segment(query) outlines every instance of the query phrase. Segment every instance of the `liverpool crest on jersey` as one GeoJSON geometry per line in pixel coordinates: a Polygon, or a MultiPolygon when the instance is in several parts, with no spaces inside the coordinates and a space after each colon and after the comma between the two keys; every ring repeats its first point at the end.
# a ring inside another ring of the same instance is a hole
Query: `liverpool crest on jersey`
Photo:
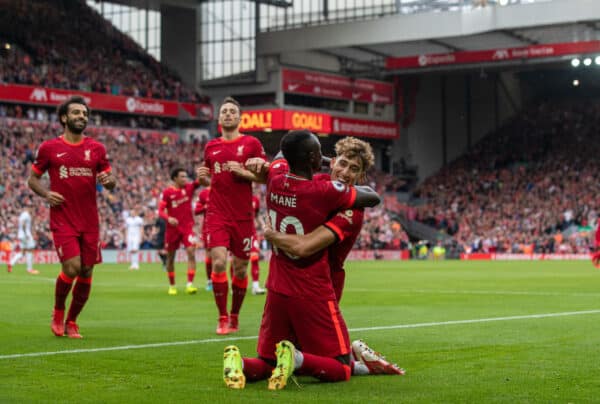
{"type": "Polygon", "coordinates": [[[243,155],[243,151],[244,145],[240,145],[242,146],[238,146],[237,151],[237,156],[241,156],[243,155]]]}
{"type": "Polygon", "coordinates": [[[89,149],[84,151],[84,160],[86,161],[90,161],[91,159],[91,149],[90,151],[89,149]]]}

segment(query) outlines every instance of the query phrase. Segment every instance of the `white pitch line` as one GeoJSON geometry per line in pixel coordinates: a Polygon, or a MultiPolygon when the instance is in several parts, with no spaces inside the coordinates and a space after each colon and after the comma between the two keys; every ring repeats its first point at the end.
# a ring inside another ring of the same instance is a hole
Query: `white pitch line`
{"type": "Polygon", "coordinates": [[[405,294],[457,294],[492,295],[500,295],[535,296],[565,296],[588,297],[596,297],[600,296],[600,293],[596,292],[541,292],[521,291],[499,290],[445,290],[423,289],[376,289],[354,288],[345,288],[344,291],[353,292],[369,292],[376,293],[385,292],[405,294]]]}
{"type": "MultiPolygon", "coordinates": [[[[15,359],[27,357],[37,357],[68,354],[90,353],[140,349],[210,343],[215,342],[223,343],[229,341],[249,340],[259,338],[256,336],[248,336],[244,337],[214,338],[200,340],[180,341],[148,344],[119,346],[99,348],[80,349],[60,351],[41,352],[37,352],[18,354],[0,355],[0,360],[7,359],[15,359]]],[[[577,311],[514,316],[461,320],[447,321],[385,326],[356,328],[349,329],[350,332],[363,331],[373,331],[416,328],[427,327],[452,325],[482,323],[486,322],[519,320],[569,316],[592,314],[600,314],[600,309],[595,310],[577,311]]]]}

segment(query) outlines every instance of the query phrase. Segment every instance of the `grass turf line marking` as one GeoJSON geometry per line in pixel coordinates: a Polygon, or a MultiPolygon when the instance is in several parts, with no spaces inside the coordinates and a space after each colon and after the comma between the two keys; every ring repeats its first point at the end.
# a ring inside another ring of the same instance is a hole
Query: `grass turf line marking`
{"type": "MultiPolygon", "coordinates": [[[[36,357],[69,354],[90,353],[140,349],[198,344],[203,344],[215,342],[223,342],[245,340],[257,339],[257,336],[249,336],[245,337],[215,338],[200,340],[180,341],[148,344],[119,346],[99,348],[79,349],[62,351],[40,352],[25,353],[19,354],[0,355],[0,360],[7,359],[15,359],[27,357],[36,357]]],[[[438,326],[480,323],[500,321],[507,321],[527,319],[538,319],[556,317],[570,316],[592,314],[600,314],[600,309],[595,310],[577,311],[553,313],[513,316],[447,321],[385,326],[355,328],[349,329],[349,332],[364,331],[374,331],[428,327],[438,326]]]]}

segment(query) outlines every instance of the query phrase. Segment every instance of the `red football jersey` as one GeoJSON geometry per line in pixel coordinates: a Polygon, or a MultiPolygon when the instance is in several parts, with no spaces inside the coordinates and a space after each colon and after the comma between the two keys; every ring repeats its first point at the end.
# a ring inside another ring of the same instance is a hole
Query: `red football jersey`
{"type": "Polygon", "coordinates": [[[338,238],[338,242],[329,247],[329,264],[332,271],[340,271],[344,269],[344,262],[352,249],[361,230],[364,217],[364,209],[350,209],[339,212],[324,225],[335,232],[338,238]]]}
{"type": "MultiPolygon", "coordinates": [[[[309,180],[289,173],[281,174],[286,165],[280,162],[273,163],[267,177],[267,206],[271,222],[275,230],[293,234],[307,234],[326,221],[333,212],[351,207],[356,196],[355,188],[333,181],[309,180]]],[[[267,285],[268,289],[283,295],[319,299],[336,299],[331,280],[327,249],[310,257],[302,259],[291,257],[282,251],[274,250],[271,258],[267,285]]]]}
{"type": "Polygon", "coordinates": [[[105,147],[96,140],[84,136],[81,142],[75,144],[67,143],[62,136],[43,142],[38,149],[35,161],[32,166],[32,170],[40,176],[47,170],[50,178],[50,190],[61,194],[66,199],[62,204],[50,208],[50,227],[51,231],[78,232],[99,232],[99,222],[96,195],[97,186],[96,179],[99,173],[111,171],[105,147]]]}
{"type": "MultiPolygon", "coordinates": [[[[338,212],[324,224],[337,235],[338,241],[329,247],[329,264],[332,271],[340,271],[344,269],[344,262],[352,249],[360,233],[362,227],[364,216],[364,209],[351,209],[338,212]]],[[[327,181],[331,179],[329,174],[322,173],[314,176],[315,180],[327,181]]]]}
{"type": "Polygon", "coordinates": [[[196,215],[205,214],[209,201],[210,187],[206,187],[200,191],[198,197],[194,210],[194,214],[196,215]]]}
{"type": "Polygon", "coordinates": [[[193,226],[194,222],[192,211],[192,202],[194,191],[201,185],[196,181],[187,183],[183,188],[178,188],[171,186],[163,191],[159,208],[159,212],[163,212],[166,210],[167,215],[176,218],[178,222],[177,228],[184,232],[188,229],[193,226]]]}
{"type": "Polygon", "coordinates": [[[252,183],[235,175],[229,169],[227,163],[232,160],[244,164],[247,159],[254,157],[266,158],[262,145],[257,139],[251,136],[242,135],[232,141],[228,141],[222,138],[213,139],[206,146],[204,154],[205,165],[211,169],[211,199],[206,214],[215,214],[230,220],[253,220],[252,197],[252,183]]]}
{"type": "Polygon", "coordinates": [[[254,214],[255,217],[258,216],[260,208],[260,200],[258,196],[254,195],[252,197],[252,207],[254,214]]]}
{"type": "Polygon", "coordinates": [[[595,245],[596,247],[600,247],[600,220],[598,220],[598,224],[595,237],[595,245]]]}

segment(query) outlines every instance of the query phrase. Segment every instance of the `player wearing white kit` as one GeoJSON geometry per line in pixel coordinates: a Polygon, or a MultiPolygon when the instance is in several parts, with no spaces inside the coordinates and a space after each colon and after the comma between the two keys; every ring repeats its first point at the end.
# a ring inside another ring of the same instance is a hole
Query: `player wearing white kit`
{"type": "Polygon", "coordinates": [[[129,216],[125,219],[126,231],[126,238],[127,250],[130,256],[130,260],[131,264],[129,268],[131,270],[139,270],[139,253],[144,223],[142,217],[138,214],[137,209],[132,209],[129,216]]]}
{"type": "Polygon", "coordinates": [[[36,244],[31,231],[32,219],[29,207],[26,206],[20,215],[18,221],[18,232],[17,236],[19,241],[20,251],[13,256],[10,262],[10,266],[12,266],[25,254],[26,259],[27,271],[30,274],[36,275],[40,272],[34,269],[33,268],[33,250],[36,244]]]}

